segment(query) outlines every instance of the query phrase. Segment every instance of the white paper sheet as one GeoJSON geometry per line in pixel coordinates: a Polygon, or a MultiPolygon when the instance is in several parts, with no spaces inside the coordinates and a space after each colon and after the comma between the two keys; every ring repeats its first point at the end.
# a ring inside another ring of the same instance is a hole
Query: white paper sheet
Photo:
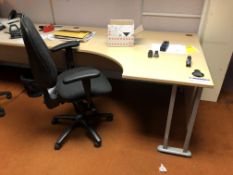
{"type": "MultiPolygon", "coordinates": [[[[177,44],[169,44],[169,46],[166,52],[164,53],[179,54],[187,54],[186,50],[186,46],[185,45],[177,44]]],[[[152,49],[153,51],[157,51],[156,50],[160,52],[160,49],[161,43],[153,43],[152,46],[151,50],[152,49]]]]}

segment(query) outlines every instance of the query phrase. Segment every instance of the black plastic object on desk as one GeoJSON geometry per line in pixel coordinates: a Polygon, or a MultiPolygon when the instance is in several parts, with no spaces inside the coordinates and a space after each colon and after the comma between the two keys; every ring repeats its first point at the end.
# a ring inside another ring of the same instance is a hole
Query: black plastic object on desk
{"type": "Polygon", "coordinates": [[[8,17],[9,20],[13,19],[18,17],[21,18],[24,16],[22,13],[18,13],[16,10],[12,9],[9,14],[8,17]]]}
{"type": "Polygon", "coordinates": [[[153,52],[154,51],[150,50],[148,52],[148,58],[152,58],[153,56],[153,52]]]}
{"type": "Polygon", "coordinates": [[[3,25],[0,21],[0,31],[6,28],[5,25],[3,25]]]}
{"type": "Polygon", "coordinates": [[[190,56],[188,56],[186,62],[186,67],[191,67],[192,63],[192,57],[190,56]]]}
{"type": "Polygon", "coordinates": [[[10,39],[22,38],[21,31],[19,27],[15,24],[11,24],[9,27],[10,39]]]}
{"type": "Polygon", "coordinates": [[[159,52],[156,50],[154,53],[154,57],[157,58],[159,57],[159,52]]]}
{"type": "Polygon", "coordinates": [[[160,47],[160,51],[166,52],[166,51],[169,46],[169,41],[163,41],[162,45],[160,47]]]}
{"type": "Polygon", "coordinates": [[[195,69],[193,73],[192,74],[193,76],[198,77],[204,77],[204,73],[202,73],[199,69],[195,69]]]}

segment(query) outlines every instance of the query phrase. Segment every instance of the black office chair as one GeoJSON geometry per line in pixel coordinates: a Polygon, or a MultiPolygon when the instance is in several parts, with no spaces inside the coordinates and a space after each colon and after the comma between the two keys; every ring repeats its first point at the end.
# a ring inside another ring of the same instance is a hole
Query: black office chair
{"type": "MultiPolygon", "coordinates": [[[[57,140],[55,144],[55,149],[60,149],[65,140],[74,128],[81,126],[87,129],[88,132],[93,140],[96,147],[101,146],[101,138],[90,125],[101,119],[101,120],[112,121],[114,116],[110,113],[98,113],[92,101],[91,97],[103,95],[109,93],[112,89],[110,83],[100,71],[96,69],[88,67],[82,67],[72,68],[58,74],[56,67],[50,55],[49,50],[31,21],[28,17],[23,17],[20,22],[22,34],[26,49],[28,54],[29,62],[35,80],[39,86],[43,93],[45,105],[49,108],[53,108],[59,105],[59,104],[67,102],[72,103],[77,114],[73,115],[63,115],[54,117],[52,121],[53,125],[62,121],[72,121],[71,125],[67,128],[64,131],[57,140]]],[[[71,51],[73,47],[79,46],[79,42],[75,41],[71,41],[57,46],[51,49],[53,51],[64,49],[71,51]]]]}
{"type": "MultiPolygon", "coordinates": [[[[4,92],[0,92],[0,96],[4,96],[8,99],[11,99],[12,97],[12,96],[11,92],[7,91],[2,91],[4,92]]],[[[5,116],[5,112],[4,107],[3,109],[0,105],[0,117],[1,117],[5,116]]]]}

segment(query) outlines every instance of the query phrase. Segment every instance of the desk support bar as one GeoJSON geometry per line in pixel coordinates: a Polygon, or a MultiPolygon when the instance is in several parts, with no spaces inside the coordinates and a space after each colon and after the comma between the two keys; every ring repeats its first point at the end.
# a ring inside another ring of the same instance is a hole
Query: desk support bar
{"type": "Polygon", "coordinates": [[[198,109],[201,96],[202,90],[202,88],[197,88],[195,94],[194,101],[191,114],[189,120],[187,130],[186,136],[183,149],[185,149],[182,151],[187,152],[188,150],[188,149],[193,128],[195,121],[198,109]]]}
{"type": "Polygon", "coordinates": [[[163,146],[164,149],[167,149],[168,145],[169,136],[170,132],[171,123],[174,109],[175,102],[177,90],[177,85],[173,85],[170,99],[168,114],[167,119],[165,132],[163,146]]]}
{"type": "Polygon", "coordinates": [[[172,116],[176,94],[177,86],[175,85],[173,85],[172,93],[171,95],[169,108],[169,112],[168,112],[166,128],[164,139],[164,143],[163,145],[159,145],[157,148],[158,151],[166,153],[171,154],[188,157],[191,157],[192,155],[192,154],[188,149],[195,121],[198,108],[201,96],[202,88],[196,88],[194,98],[191,115],[190,116],[187,129],[186,137],[184,143],[183,149],[179,148],[171,147],[168,146],[168,142],[170,130],[171,120],[172,120],[172,116]]]}

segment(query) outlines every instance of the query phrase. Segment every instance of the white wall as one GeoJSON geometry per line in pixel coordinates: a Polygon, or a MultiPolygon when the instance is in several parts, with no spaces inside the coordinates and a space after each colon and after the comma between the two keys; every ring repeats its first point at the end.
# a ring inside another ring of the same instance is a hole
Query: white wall
{"type": "Polygon", "coordinates": [[[39,23],[51,23],[52,21],[52,17],[50,5],[49,0],[1,0],[0,3],[0,8],[1,16],[4,17],[8,17],[9,12],[13,9],[15,9],[20,12],[23,12],[25,15],[30,16],[33,21],[39,23]]]}
{"type": "Polygon", "coordinates": [[[55,16],[55,20],[57,24],[71,24],[89,26],[101,26],[106,27],[110,20],[115,18],[122,19],[122,18],[129,19],[134,19],[137,26],[140,22],[141,10],[141,0],[53,0],[53,4],[55,16]]]}
{"type": "Polygon", "coordinates": [[[189,32],[197,32],[200,20],[200,18],[191,18],[146,16],[141,14],[144,12],[159,13],[186,14],[191,15],[200,15],[204,0],[171,0],[167,1],[161,0],[49,0],[1,0],[0,12],[2,16],[7,17],[9,12],[13,8],[24,13],[32,18],[35,22],[42,23],[50,23],[53,21],[52,12],[49,1],[53,2],[53,6],[55,21],[58,24],[87,25],[85,26],[100,26],[105,27],[111,18],[129,18],[134,19],[136,25],[143,24],[145,29],[166,31],[189,32]]]}
{"type": "Polygon", "coordinates": [[[204,27],[201,35],[202,37],[202,45],[210,70],[213,79],[216,86],[212,89],[204,89],[202,96],[202,99],[213,101],[217,101],[228,66],[233,50],[233,22],[232,18],[233,14],[233,0],[210,0],[209,9],[206,18],[204,27]]]}
{"type": "Polygon", "coordinates": [[[167,31],[186,32],[190,32],[197,33],[200,21],[200,17],[202,13],[203,3],[204,5],[204,0],[171,0],[167,1],[161,0],[144,0],[142,11],[143,16],[142,19],[145,29],[150,29],[162,31],[167,31]],[[183,17],[176,17],[179,15],[183,15],[183,17]],[[192,16],[192,15],[196,17],[186,17],[188,16],[192,16]],[[148,13],[153,15],[145,15],[148,14],[148,13]],[[173,16],[168,16],[171,15],[173,16]]]}

